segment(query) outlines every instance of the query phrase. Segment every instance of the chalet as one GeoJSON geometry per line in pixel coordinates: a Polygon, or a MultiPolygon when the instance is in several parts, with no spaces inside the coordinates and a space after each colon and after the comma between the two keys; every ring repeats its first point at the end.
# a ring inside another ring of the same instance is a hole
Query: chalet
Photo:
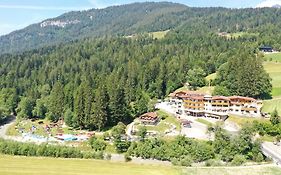
{"type": "Polygon", "coordinates": [[[263,52],[273,52],[273,48],[270,46],[262,46],[258,48],[260,49],[259,50],[263,52]]]}
{"type": "Polygon", "coordinates": [[[156,112],[148,112],[150,113],[146,113],[140,116],[139,119],[142,124],[147,125],[157,125],[160,120],[160,119],[157,114],[156,112]]]}

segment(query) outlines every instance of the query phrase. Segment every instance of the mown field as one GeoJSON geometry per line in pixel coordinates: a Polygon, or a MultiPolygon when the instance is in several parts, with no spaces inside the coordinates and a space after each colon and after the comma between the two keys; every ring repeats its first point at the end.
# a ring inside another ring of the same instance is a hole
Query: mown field
{"type": "Polygon", "coordinates": [[[150,36],[151,34],[153,38],[156,39],[160,39],[164,38],[169,31],[170,30],[165,30],[167,31],[159,31],[150,33],[150,36]]]}
{"type": "Polygon", "coordinates": [[[268,54],[265,54],[265,59],[266,61],[281,62],[281,53],[272,53],[268,54]]]}
{"type": "Polygon", "coordinates": [[[272,62],[265,62],[264,65],[265,70],[267,71],[272,79],[272,83],[273,87],[272,95],[273,97],[280,96],[281,96],[281,61],[280,63],[272,62]]]}
{"type": "Polygon", "coordinates": [[[169,166],[151,165],[141,165],[130,163],[121,163],[105,161],[91,160],[67,159],[44,158],[28,157],[18,157],[12,156],[0,155],[0,174],[3,175],[72,175],[145,175],[207,175],[205,174],[212,175],[222,174],[225,175],[235,175],[239,174],[248,175],[277,175],[281,174],[281,169],[271,165],[248,167],[196,167],[186,168],[169,166]]]}
{"type": "Polygon", "coordinates": [[[272,94],[273,99],[264,101],[263,110],[265,112],[271,112],[275,109],[277,109],[279,114],[281,114],[281,53],[275,53],[271,54],[266,54],[264,59],[269,60],[264,63],[265,70],[269,73],[269,74],[272,79],[272,83],[273,87],[272,94]]]}
{"type": "Polygon", "coordinates": [[[220,167],[200,168],[188,168],[184,170],[182,174],[185,175],[280,175],[281,171],[281,169],[276,167],[269,166],[265,166],[245,167],[241,166],[243,167],[220,167]]]}
{"type": "Polygon", "coordinates": [[[278,114],[281,114],[281,98],[275,98],[277,99],[265,100],[263,102],[263,106],[262,110],[265,112],[271,112],[275,110],[275,108],[278,112],[278,114]]]}
{"type": "Polygon", "coordinates": [[[129,163],[117,163],[106,161],[90,160],[68,159],[41,158],[19,157],[15,157],[3,155],[0,155],[0,174],[3,175],[144,175],[170,175],[174,174],[176,175],[181,173],[180,169],[175,167],[170,166],[148,165],[140,165],[129,163]]]}

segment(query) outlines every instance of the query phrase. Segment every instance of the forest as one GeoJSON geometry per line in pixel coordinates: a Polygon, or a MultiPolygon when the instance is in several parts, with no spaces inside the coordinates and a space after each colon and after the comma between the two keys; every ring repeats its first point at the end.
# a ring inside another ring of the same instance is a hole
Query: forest
{"type": "MultiPolygon", "coordinates": [[[[205,76],[218,71],[218,78],[211,83],[216,86],[215,93],[219,95],[242,95],[261,99],[270,98],[272,86],[269,76],[263,69],[262,56],[258,51],[258,47],[262,45],[271,45],[276,49],[280,49],[280,42],[281,36],[279,30],[281,22],[279,9],[247,9],[235,10],[220,8],[189,8],[187,13],[193,16],[177,27],[172,28],[164,39],[154,39],[146,32],[140,32],[137,37],[131,38],[120,36],[104,36],[100,38],[87,38],[19,53],[0,54],[0,116],[6,116],[13,113],[19,118],[47,118],[54,122],[63,119],[70,126],[77,128],[93,130],[102,130],[115,125],[119,122],[128,123],[141,114],[152,109],[151,99],[163,99],[171,92],[182,86],[187,82],[195,89],[206,85],[205,76]],[[218,35],[218,32],[241,32],[249,33],[236,38],[227,38],[218,35]]],[[[146,31],[153,30],[144,26],[146,31]]]]}
{"type": "Polygon", "coordinates": [[[43,47],[85,38],[91,38],[127,36],[140,33],[170,30],[192,25],[199,27],[198,25],[204,26],[210,32],[246,32],[249,39],[258,44],[268,44],[280,49],[280,38],[279,29],[281,26],[280,17],[281,13],[279,8],[245,9],[209,8],[198,8],[188,7],[181,4],[165,2],[148,2],[144,3],[136,3],[118,6],[109,7],[104,9],[92,9],[84,11],[76,11],[66,13],[56,18],[48,19],[36,24],[33,24],[25,28],[0,37],[0,53],[11,53],[20,52],[43,47]],[[48,25],[42,28],[42,24],[53,21],[67,24],[63,27],[52,25],[48,25]]]}

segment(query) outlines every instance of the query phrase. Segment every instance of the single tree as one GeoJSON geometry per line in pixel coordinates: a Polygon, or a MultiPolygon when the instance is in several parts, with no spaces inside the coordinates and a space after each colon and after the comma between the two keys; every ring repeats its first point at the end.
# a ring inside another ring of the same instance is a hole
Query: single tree
{"type": "Polygon", "coordinates": [[[278,111],[275,109],[272,113],[270,119],[271,123],[274,125],[276,125],[280,123],[280,119],[281,121],[279,114],[278,116],[278,111]]]}
{"type": "Polygon", "coordinates": [[[141,126],[138,131],[137,134],[141,139],[143,141],[144,140],[147,133],[147,128],[145,126],[141,126]]]}

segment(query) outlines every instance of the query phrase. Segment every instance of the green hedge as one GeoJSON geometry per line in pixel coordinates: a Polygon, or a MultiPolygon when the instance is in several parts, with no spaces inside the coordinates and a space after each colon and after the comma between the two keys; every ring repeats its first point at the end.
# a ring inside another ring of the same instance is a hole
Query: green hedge
{"type": "Polygon", "coordinates": [[[62,146],[43,144],[39,145],[28,143],[24,143],[12,141],[8,141],[6,140],[0,139],[0,153],[3,154],[13,155],[28,156],[37,156],[50,157],[71,158],[75,158],[96,159],[103,159],[104,157],[103,152],[98,152],[82,151],[77,148],[62,146]]]}

